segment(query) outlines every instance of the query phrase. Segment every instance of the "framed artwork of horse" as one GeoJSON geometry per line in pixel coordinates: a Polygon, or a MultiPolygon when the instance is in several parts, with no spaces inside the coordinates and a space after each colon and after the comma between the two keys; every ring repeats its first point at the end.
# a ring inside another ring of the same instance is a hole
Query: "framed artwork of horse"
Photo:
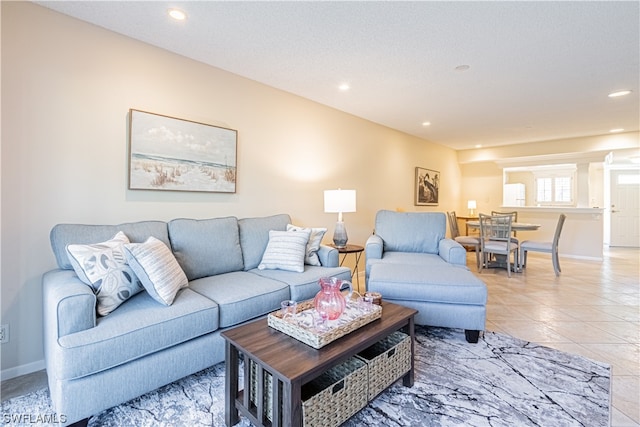
{"type": "Polygon", "coordinates": [[[422,205],[427,206],[437,206],[439,198],[439,189],[440,173],[441,172],[419,167],[415,167],[415,199],[414,204],[418,206],[422,205]]]}

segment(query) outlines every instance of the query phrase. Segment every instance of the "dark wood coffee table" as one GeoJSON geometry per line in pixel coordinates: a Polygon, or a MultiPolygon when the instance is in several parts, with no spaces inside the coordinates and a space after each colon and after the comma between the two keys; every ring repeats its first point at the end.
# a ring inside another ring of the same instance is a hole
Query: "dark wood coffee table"
{"type": "Polygon", "coordinates": [[[302,426],[302,407],[301,392],[302,386],[317,377],[330,368],[341,363],[396,331],[401,330],[411,336],[411,369],[402,377],[404,386],[411,387],[414,382],[414,317],[416,310],[383,301],[382,317],[352,332],[320,349],[315,349],[291,337],[268,326],[266,317],[228,330],[221,333],[226,342],[225,355],[226,368],[225,391],[225,423],[229,427],[239,423],[239,411],[256,425],[287,426],[302,426]],[[253,361],[256,366],[257,378],[262,378],[264,370],[272,375],[270,394],[272,407],[271,422],[266,417],[267,409],[264,403],[265,392],[262,381],[257,381],[256,387],[255,404],[251,402],[250,390],[251,384],[249,361],[253,361]],[[244,359],[244,379],[243,390],[239,390],[239,357],[241,353],[244,359]]]}

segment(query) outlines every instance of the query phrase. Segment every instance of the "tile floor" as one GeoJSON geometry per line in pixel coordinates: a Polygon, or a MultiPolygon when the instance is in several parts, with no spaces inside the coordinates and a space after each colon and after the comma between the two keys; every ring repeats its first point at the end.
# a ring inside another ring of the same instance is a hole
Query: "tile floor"
{"type": "MultiPolygon", "coordinates": [[[[514,274],[509,279],[505,270],[485,270],[480,274],[476,273],[474,252],[468,253],[468,266],[487,284],[489,291],[487,329],[505,333],[519,338],[605,362],[613,366],[612,427],[640,426],[640,249],[615,248],[605,251],[604,262],[585,261],[561,258],[562,275],[556,278],[548,255],[532,253],[528,255],[528,265],[523,274],[514,274]]],[[[2,400],[46,386],[46,377],[43,370],[25,376],[2,382],[2,400]]]]}
{"type": "Polygon", "coordinates": [[[561,276],[556,278],[553,271],[550,255],[529,252],[527,268],[520,274],[513,274],[509,279],[504,269],[484,270],[478,275],[475,266],[475,254],[470,252],[467,259],[469,268],[488,285],[487,329],[508,334],[526,340],[607,363],[612,366],[612,426],[640,426],[640,250],[623,248],[605,249],[604,262],[599,262],[561,258],[561,276]]]}

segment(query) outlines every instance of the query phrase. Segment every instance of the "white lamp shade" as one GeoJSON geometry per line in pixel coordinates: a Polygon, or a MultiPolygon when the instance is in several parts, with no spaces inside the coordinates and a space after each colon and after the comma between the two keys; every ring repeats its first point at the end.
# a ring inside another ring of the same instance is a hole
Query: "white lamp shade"
{"type": "Polygon", "coordinates": [[[477,209],[476,200],[468,200],[468,209],[477,209]]]}
{"type": "Polygon", "coordinates": [[[336,190],[324,190],[324,211],[327,213],[356,212],[356,190],[345,190],[340,189],[336,190]]]}

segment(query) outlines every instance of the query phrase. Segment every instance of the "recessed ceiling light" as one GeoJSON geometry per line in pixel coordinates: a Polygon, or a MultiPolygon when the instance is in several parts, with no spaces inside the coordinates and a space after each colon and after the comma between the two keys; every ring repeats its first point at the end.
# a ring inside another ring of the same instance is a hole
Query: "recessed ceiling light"
{"type": "Polygon", "coordinates": [[[339,90],[344,91],[346,91],[350,89],[350,88],[349,84],[345,83],[344,83],[339,86],[339,90]]]}
{"type": "Polygon", "coordinates": [[[482,144],[477,144],[476,143],[475,148],[482,148],[482,144]]]}
{"type": "Polygon", "coordinates": [[[427,127],[431,125],[431,122],[427,121],[423,122],[422,125],[423,127],[427,127]]]}
{"type": "Polygon", "coordinates": [[[623,91],[619,91],[613,92],[608,94],[608,97],[618,97],[627,95],[631,93],[631,90],[621,90],[623,91]]]}
{"type": "Polygon", "coordinates": [[[615,128],[608,131],[611,133],[617,133],[622,132],[625,130],[622,128],[615,128]]]}
{"type": "Polygon", "coordinates": [[[170,15],[173,19],[180,20],[185,20],[186,18],[186,13],[181,10],[177,9],[169,9],[168,11],[169,17],[170,15]]]}

